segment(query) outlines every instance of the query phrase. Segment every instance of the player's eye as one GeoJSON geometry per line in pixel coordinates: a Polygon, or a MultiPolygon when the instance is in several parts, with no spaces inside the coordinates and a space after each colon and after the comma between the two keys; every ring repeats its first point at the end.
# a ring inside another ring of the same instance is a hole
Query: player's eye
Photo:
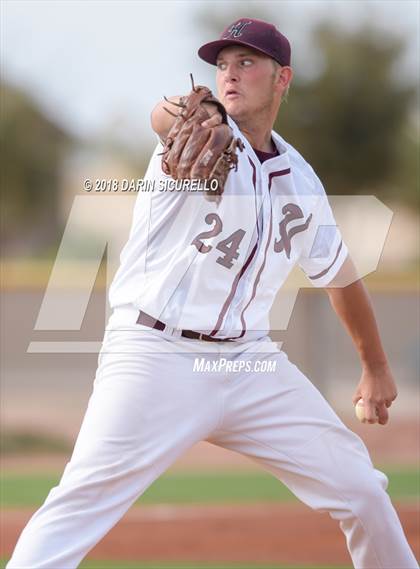
{"type": "Polygon", "coordinates": [[[240,65],[244,67],[246,67],[252,65],[253,61],[250,59],[243,59],[242,61],[241,59],[240,65]]]}
{"type": "Polygon", "coordinates": [[[218,62],[217,64],[217,68],[220,70],[225,70],[226,68],[226,63],[222,62],[218,62]]]}

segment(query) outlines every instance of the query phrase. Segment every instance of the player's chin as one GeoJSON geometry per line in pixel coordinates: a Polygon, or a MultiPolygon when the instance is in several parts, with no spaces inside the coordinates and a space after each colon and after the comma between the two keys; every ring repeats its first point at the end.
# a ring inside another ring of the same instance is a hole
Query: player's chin
{"type": "Polygon", "coordinates": [[[239,118],[244,114],[244,110],[243,105],[240,101],[232,100],[228,100],[224,102],[224,104],[225,108],[228,115],[234,120],[238,119],[239,118]]]}

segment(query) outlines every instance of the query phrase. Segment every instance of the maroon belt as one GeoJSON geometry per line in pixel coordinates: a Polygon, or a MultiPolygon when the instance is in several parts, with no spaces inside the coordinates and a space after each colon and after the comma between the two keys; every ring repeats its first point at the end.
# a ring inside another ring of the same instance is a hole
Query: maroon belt
{"type": "MultiPolygon", "coordinates": [[[[143,311],[139,311],[139,315],[137,320],[137,324],[140,324],[157,330],[164,331],[166,327],[164,323],[154,318],[143,311]]],[[[189,330],[181,330],[181,336],[191,339],[203,340],[210,342],[216,342],[231,341],[230,337],[225,339],[219,338],[215,338],[209,335],[189,330]]]]}

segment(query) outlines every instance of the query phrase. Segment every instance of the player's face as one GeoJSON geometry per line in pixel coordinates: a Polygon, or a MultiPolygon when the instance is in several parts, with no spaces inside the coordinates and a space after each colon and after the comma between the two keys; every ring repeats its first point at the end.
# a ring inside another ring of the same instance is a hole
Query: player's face
{"type": "Polygon", "coordinates": [[[271,112],[273,108],[278,107],[281,95],[281,86],[278,79],[281,68],[276,68],[272,59],[255,50],[240,46],[229,46],[218,53],[216,80],[219,99],[224,105],[229,115],[236,121],[243,120],[258,116],[263,111],[271,112]]]}

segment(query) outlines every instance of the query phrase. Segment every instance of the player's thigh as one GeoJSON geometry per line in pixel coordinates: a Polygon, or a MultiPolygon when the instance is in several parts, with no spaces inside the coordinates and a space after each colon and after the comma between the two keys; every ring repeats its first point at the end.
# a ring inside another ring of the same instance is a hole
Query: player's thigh
{"type": "Polygon", "coordinates": [[[183,440],[189,442],[207,434],[218,420],[218,401],[212,394],[211,383],[204,378],[191,373],[192,365],[191,361],[175,351],[171,352],[158,336],[137,334],[130,331],[113,330],[106,337],[102,351],[98,359],[98,366],[92,392],[75,447],[72,460],[82,461],[87,460],[107,464],[117,461],[152,460],[156,459],[175,445],[181,446],[183,440]],[[207,404],[203,410],[203,400],[207,404]]]}
{"type": "Polygon", "coordinates": [[[374,469],[367,450],[362,440],[346,427],[319,391],[283,354],[267,357],[277,359],[278,365],[275,373],[247,375],[231,380],[231,388],[225,402],[225,419],[218,431],[212,434],[210,442],[241,453],[256,461],[282,481],[301,499],[313,507],[336,507],[337,501],[342,505],[342,496],[349,496],[357,488],[385,488],[387,484],[386,476],[374,469]]]}
{"type": "Polygon", "coordinates": [[[342,422],[320,392],[304,374],[289,360],[284,352],[273,353],[245,354],[246,360],[249,365],[245,371],[239,374],[231,373],[227,377],[224,401],[224,417],[218,435],[222,434],[259,440],[267,446],[289,455],[301,446],[316,438],[319,434],[334,426],[341,426],[342,422]]]}

